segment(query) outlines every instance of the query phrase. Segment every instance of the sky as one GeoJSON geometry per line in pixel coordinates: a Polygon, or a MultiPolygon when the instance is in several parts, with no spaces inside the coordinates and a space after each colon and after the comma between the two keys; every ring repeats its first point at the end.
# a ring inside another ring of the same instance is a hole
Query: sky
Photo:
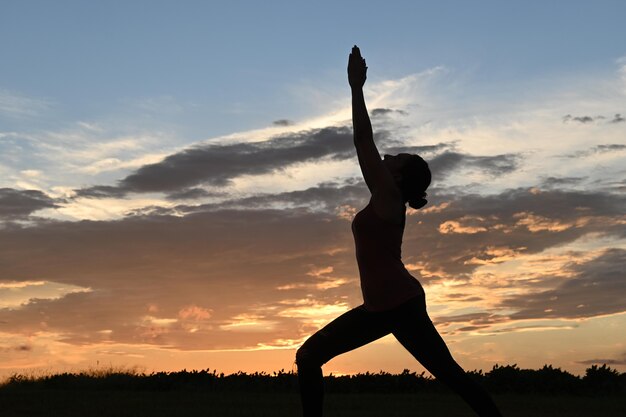
{"type": "MultiPolygon", "coordinates": [[[[429,315],[463,368],[489,370],[497,363],[537,369],[547,363],[576,374],[601,362],[626,372],[626,276],[626,50],[625,3],[620,1],[572,2],[289,2],[57,1],[0,1],[0,6],[0,376],[124,366],[148,371],[213,368],[221,372],[294,370],[295,350],[317,329],[362,302],[350,222],[368,200],[352,142],[350,95],[345,68],[351,47],[357,43],[369,66],[365,94],[380,153],[417,152],[429,162],[433,175],[427,207],[409,211],[403,245],[404,264],[426,289],[429,315]]],[[[391,335],[326,363],[324,372],[338,374],[374,371],[424,370],[391,335]]]]}

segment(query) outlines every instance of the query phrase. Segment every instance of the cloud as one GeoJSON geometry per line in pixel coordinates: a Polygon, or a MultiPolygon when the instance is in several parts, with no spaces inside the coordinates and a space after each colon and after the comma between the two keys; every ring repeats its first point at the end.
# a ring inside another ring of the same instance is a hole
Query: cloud
{"type": "MultiPolygon", "coordinates": [[[[519,275],[506,278],[511,284],[503,283],[506,290],[497,304],[485,311],[437,316],[435,322],[451,334],[467,331],[474,331],[484,334],[494,334],[521,331],[577,327],[570,321],[626,312],[626,299],[614,296],[625,292],[626,286],[621,268],[626,257],[626,250],[619,248],[602,249],[599,255],[590,257],[580,253],[571,253],[559,267],[553,271],[556,275],[552,275],[549,268],[543,267],[543,274],[533,275],[528,269],[519,275]],[[515,290],[516,295],[509,295],[515,290]]],[[[450,297],[446,293],[446,299],[456,300],[465,294],[457,293],[450,297]]],[[[588,363],[595,363],[602,360],[593,360],[588,363]]],[[[472,285],[478,285],[475,279],[472,285]]]]}
{"type": "Polygon", "coordinates": [[[483,196],[474,194],[446,195],[436,189],[429,191],[433,206],[448,203],[445,209],[416,213],[420,223],[412,231],[408,225],[405,233],[403,255],[405,263],[417,263],[421,265],[420,272],[426,275],[428,281],[468,279],[483,262],[492,262],[501,257],[504,250],[516,250],[520,255],[539,253],[547,249],[573,242],[583,236],[594,233],[620,238],[626,235],[626,227],[623,222],[623,208],[626,204],[626,197],[602,192],[590,192],[555,190],[538,190],[534,188],[519,188],[492,195],[483,196]],[[502,248],[498,252],[492,248],[502,248]]]}
{"type": "MultiPolygon", "coordinates": [[[[70,293],[56,299],[36,299],[18,309],[0,309],[0,319],[6,332],[28,333],[45,329],[59,333],[67,343],[82,344],[99,342],[144,343],[181,349],[208,349],[271,346],[279,340],[299,340],[323,323],[313,315],[325,311],[339,312],[362,303],[349,220],[366,202],[369,195],[364,184],[354,181],[330,182],[303,190],[247,197],[210,204],[176,206],[176,215],[169,209],[130,216],[116,221],[46,222],[27,227],[12,227],[0,233],[0,263],[3,275],[21,281],[45,280],[92,289],[88,292],[70,293]],[[328,271],[320,276],[312,276],[310,271],[328,271]],[[81,320],[74,320],[75,311],[82,312],[81,320]]],[[[432,189],[432,204],[437,210],[422,210],[408,216],[403,249],[403,260],[425,285],[454,281],[455,302],[486,305],[466,286],[480,268],[566,245],[588,234],[617,238],[626,236],[623,212],[626,197],[607,193],[523,188],[485,196],[473,194],[447,194],[444,189],[432,189]],[[470,228],[475,233],[446,233],[470,228]],[[453,228],[441,229],[447,222],[455,222],[453,228]]],[[[484,291],[515,286],[515,291],[530,292],[534,302],[510,296],[502,306],[474,317],[456,317],[459,325],[492,327],[516,319],[553,317],[554,313],[541,311],[541,302],[550,302],[551,293],[542,293],[547,286],[559,286],[563,277],[532,275],[529,281],[501,282],[495,277],[482,278],[484,291]],[[519,312],[517,317],[500,315],[500,307],[519,312]]],[[[609,252],[592,263],[569,266],[568,273],[580,279],[564,289],[570,299],[575,299],[595,277],[610,277],[610,271],[622,262],[623,252],[609,252]]],[[[616,301],[595,304],[576,301],[590,306],[574,309],[580,318],[622,309],[616,301]]],[[[558,315],[572,314],[562,305],[558,315]]],[[[593,288],[589,292],[600,301],[601,290],[597,295],[593,288]]]]}
{"type": "Polygon", "coordinates": [[[573,116],[569,114],[568,114],[563,117],[563,122],[565,123],[571,121],[580,122],[578,123],[587,124],[592,122],[595,120],[601,119],[605,119],[605,117],[603,116],[594,116],[596,117],[588,116],[573,116]]]}
{"type": "Polygon", "coordinates": [[[218,193],[213,193],[201,188],[190,188],[184,189],[179,191],[170,193],[167,195],[167,199],[172,200],[178,200],[199,199],[217,195],[221,195],[218,193]]]}
{"type": "Polygon", "coordinates": [[[434,177],[442,178],[448,175],[456,169],[461,168],[477,169],[490,175],[497,176],[513,172],[519,166],[520,155],[516,154],[505,154],[490,156],[475,156],[452,151],[447,151],[436,156],[430,160],[428,162],[434,177]]]}
{"type": "Polygon", "coordinates": [[[193,305],[185,307],[178,312],[178,317],[184,320],[204,320],[209,319],[212,315],[212,310],[204,308],[193,305]]]}
{"type": "Polygon", "coordinates": [[[433,178],[442,179],[447,177],[454,172],[464,170],[468,170],[477,171],[492,176],[499,176],[510,173],[518,169],[522,159],[522,155],[517,153],[511,153],[495,155],[475,155],[459,152],[455,150],[455,142],[444,142],[433,145],[409,146],[395,145],[392,141],[392,146],[386,147],[382,146],[384,153],[394,154],[399,153],[411,153],[424,156],[428,163],[433,175],[433,178]]]}
{"type": "Polygon", "coordinates": [[[286,119],[280,119],[272,122],[273,125],[276,126],[286,127],[287,126],[291,126],[295,123],[293,121],[286,119]]]}
{"type": "Polygon", "coordinates": [[[613,358],[595,359],[591,359],[579,361],[577,363],[588,365],[598,364],[615,365],[626,365],[626,352],[623,352],[619,358],[613,358]]]}
{"type": "MultiPolygon", "coordinates": [[[[608,118],[602,115],[594,116],[574,116],[567,114],[562,119],[564,123],[573,122],[578,122],[582,124],[589,124],[593,122],[596,122],[600,120],[605,120],[608,118]]],[[[620,113],[616,113],[612,119],[607,122],[610,123],[620,123],[625,121],[626,119],[623,118],[620,113]]]]}
{"type": "Polygon", "coordinates": [[[626,150],[626,145],[622,144],[604,144],[606,145],[601,144],[594,147],[593,150],[599,153],[603,153],[617,151],[621,151],[626,150]]]}
{"type": "Polygon", "coordinates": [[[573,278],[568,278],[554,289],[534,293],[522,294],[505,299],[501,306],[518,310],[510,316],[513,319],[558,318],[582,318],[617,313],[626,311],[626,298],[615,295],[626,293],[626,282],[624,275],[623,267],[626,263],[626,250],[617,248],[610,248],[593,260],[583,263],[572,262],[568,267],[569,272],[573,274],[573,278]]]}
{"type": "MultiPolygon", "coordinates": [[[[277,319],[271,317],[295,305],[284,298],[303,299],[310,290],[304,287],[282,294],[276,287],[311,283],[310,266],[333,263],[336,276],[354,277],[356,271],[351,254],[344,252],[350,244],[350,233],[345,221],[329,214],[270,210],[219,210],[192,214],[180,218],[165,216],[143,216],[108,222],[61,222],[42,224],[35,228],[13,228],[0,235],[0,253],[3,275],[24,279],[44,276],[51,281],[69,284],[77,282],[94,284],[92,294],[68,294],[57,300],[33,300],[19,310],[0,310],[0,319],[7,322],[5,331],[31,332],[54,328],[68,343],[83,344],[107,340],[130,343],[142,342],[188,349],[254,346],[258,343],[271,344],[275,336],[286,339],[302,334],[304,325],[300,319],[284,317],[277,319]],[[280,323],[275,332],[259,338],[250,336],[239,327],[237,332],[226,331],[220,326],[232,323],[235,317],[252,313],[280,323]],[[81,321],[74,320],[71,311],[81,311],[81,321]],[[37,263],[32,260],[33,252],[38,252],[37,263]],[[109,334],[98,333],[104,329],[111,329],[109,334]],[[143,320],[148,314],[156,320],[143,320]],[[210,318],[202,311],[212,312],[210,318]]],[[[331,286],[316,297],[321,304],[333,304],[341,292],[345,297],[345,286],[331,286]]]]}
{"type": "Polygon", "coordinates": [[[121,198],[125,196],[127,192],[125,189],[114,186],[110,186],[99,185],[90,187],[76,190],[76,197],[106,198],[121,198]]]}
{"type": "Polygon", "coordinates": [[[579,185],[585,181],[588,177],[555,177],[549,176],[551,177],[544,177],[539,185],[543,188],[550,189],[579,185]]]}
{"type": "MultiPolygon", "coordinates": [[[[295,164],[323,159],[340,160],[353,159],[355,154],[351,129],[344,127],[328,127],[322,129],[281,135],[262,142],[210,145],[192,148],[170,155],[160,162],[143,166],[132,174],[119,181],[117,186],[98,185],[76,190],[77,197],[103,198],[108,197],[120,198],[130,193],[165,192],[171,200],[215,195],[204,191],[198,185],[225,187],[235,178],[246,175],[261,175],[279,171],[295,164]]],[[[428,162],[435,176],[442,179],[455,170],[466,169],[482,172],[492,176],[497,176],[512,172],[519,166],[520,155],[511,153],[491,156],[471,155],[450,150],[455,143],[440,143],[433,145],[411,146],[399,146],[397,141],[392,140],[389,132],[383,130],[376,133],[376,139],[383,153],[398,153],[405,152],[432,155],[428,162]]]]}
{"type": "Polygon", "coordinates": [[[19,190],[11,188],[0,188],[0,220],[15,220],[27,218],[33,212],[46,208],[53,208],[58,207],[55,200],[38,190],[19,190]]]}
{"type": "Polygon", "coordinates": [[[374,118],[382,117],[394,114],[395,113],[405,116],[409,113],[402,110],[391,109],[387,108],[374,108],[369,112],[371,117],[374,118]]]}
{"type": "Polygon", "coordinates": [[[578,158],[585,157],[596,154],[616,153],[626,150],[626,145],[617,143],[611,144],[602,144],[596,145],[586,150],[581,150],[564,156],[568,158],[578,158]]]}
{"type": "Polygon", "coordinates": [[[179,212],[184,214],[229,209],[264,209],[280,207],[284,209],[299,207],[312,211],[322,211],[332,214],[343,210],[346,206],[357,207],[364,205],[369,197],[369,192],[361,179],[348,179],[342,183],[332,182],[325,182],[313,187],[301,190],[269,194],[264,194],[226,200],[219,203],[215,203],[192,206],[193,205],[179,205],[160,213],[174,214],[179,212]]]}
{"type": "Polygon", "coordinates": [[[120,181],[116,187],[98,186],[77,190],[78,196],[96,197],[125,195],[126,193],[165,192],[169,193],[203,184],[220,187],[228,186],[232,179],[244,175],[257,175],[270,173],[284,168],[290,165],[325,158],[342,160],[354,157],[351,129],[344,127],[330,127],[314,130],[283,135],[261,142],[198,146],[170,155],[160,162],[143,166],[133,173],[120,181]]]}

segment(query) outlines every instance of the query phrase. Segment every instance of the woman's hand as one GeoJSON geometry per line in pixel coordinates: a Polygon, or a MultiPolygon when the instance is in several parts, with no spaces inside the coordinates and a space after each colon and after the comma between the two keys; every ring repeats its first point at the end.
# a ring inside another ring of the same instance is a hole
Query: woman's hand
{"type": "Polygon", "coordinates": [[[362,58],[359,48],[355,45],[352,49],[352,51],[349,56],[348,67],[348,75],[349,83],[352,88],[362,88],[366,80],[366,76],[367,68],[366,64],[365,59],[362,58]]]}

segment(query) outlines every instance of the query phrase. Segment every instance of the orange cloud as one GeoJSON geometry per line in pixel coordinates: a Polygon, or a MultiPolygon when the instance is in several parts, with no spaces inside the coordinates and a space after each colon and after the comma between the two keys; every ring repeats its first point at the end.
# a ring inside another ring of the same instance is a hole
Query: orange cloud
{"type": "Polygon", "coordinates": [[[196,321],[209,319],[212,315],[212,310],[199,307],[195,305],[190,305],[185,307],[178,312],[178,317],[183,320],[196,320],[196,321]]]}
{"type": "Polygon", "coordinates": [[[446,221],[440,224],[438,229],[440,233],[445,234],[457,233],[460,234],[473,234],[487,231],[486,227],[479,226],[475,226],[463,225],[458,221],[446,221]]]}
{"type": "Polygon", "coordinates": [[[589,223],[590,219],[587,217],[580,217],[571,222],[564,222],[557,219],[550,219],[550,218],[534,214],[530,212],[522,212],[513,214],[513,218],[520,219],[515,223],[518,227],[522,226],[526,227],[529,231],[534,232],[546,231],[553,232],[560,232],[568,229],[572,227],[582,227],[589,223]]]}
{"type": "Polygon", "coordinates": [[[479,257],[474,257],[464,262],[465,264],[476,265],[497,264],[513,260],[519,257],[522,251],[526,250],[526,247],[521,247],[516,249],[512,249],[507,247],[498,247],[488,246],[479,257]]]}

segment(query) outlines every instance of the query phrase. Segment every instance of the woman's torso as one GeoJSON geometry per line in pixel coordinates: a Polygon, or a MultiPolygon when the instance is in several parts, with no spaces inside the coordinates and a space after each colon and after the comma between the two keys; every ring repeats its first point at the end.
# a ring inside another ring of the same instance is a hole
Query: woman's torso
{"type": "Polygon", "coordinates": [[[360,274],[361,286],[365,307],[371,311],[383,311],[397,306],[419,294],[423,294],[423,290],[420,284],[406,269],[401,259],[401,247],[405,221],[397,224],[384,220],[375,213],[373,206],[369,204],[355,216],[352,223],[352,230],[355,240],[356,256],[360,274]]]}

